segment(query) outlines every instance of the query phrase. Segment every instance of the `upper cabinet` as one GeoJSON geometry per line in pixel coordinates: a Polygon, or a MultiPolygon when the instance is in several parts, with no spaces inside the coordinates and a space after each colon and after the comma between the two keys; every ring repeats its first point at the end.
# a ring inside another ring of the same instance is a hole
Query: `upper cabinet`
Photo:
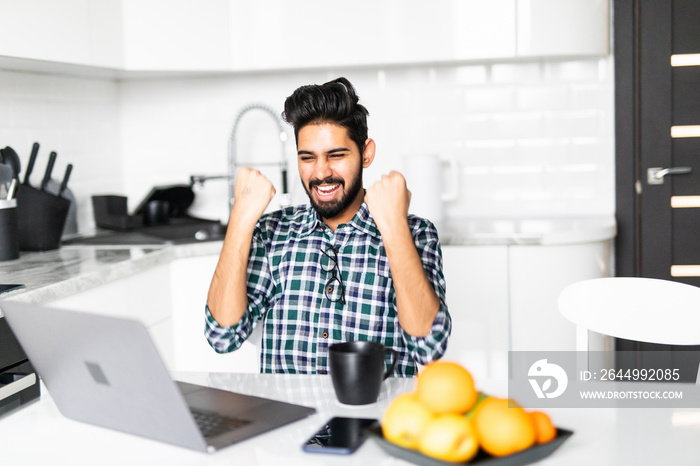
{"type": "MultiPolygon", "coordinates": [[[[124,69],[131,70],[227,70],[232,68],[229,12],[235,5],[247,3],[248,1],[222,0],[121,0],[123,29],[124,69]]],[[[259,27],[263,27],[265,21],[257,23],[259,27]]],[[[239,47],[252,46],[241,43],[239,47]]]]}
{"type": "Polygon", "coordinates": [[[517,0],[517,57],[584,56],[603,56],[610,54],[610,5],[608,0],[517,0]]]}
{"type": "Polygon", "coordinates": [[[122,24],[121,19],[121,0],[1,0],[0,5],[0,55],[12,57],[63,63],[113,68],[123,68],[122,24]]]}
{"type": "Polygon", "coordinates": [[[330,2],[326,0],[267,0],[260,2],[246,2],[232,1],[230,7],[232,66],[236,69],[287,69],[315,67],[446,62],[471,59],[512,57],[515,53],[516,26],[515,0],[436,0],[428,2],[420,0],[356,0],[350,3],[330,2]]]}
{"type": "Polygon", "coordinates": [[[1,0],[0,5],[0,56],[23,58],[112,69],[116,71],[221,71],[228,72],[303,69],[307,68],[461,62],[559,56],[605,55],[609,54],[609,0],[396,0],[356,0],[350,3],[333,0],[109,0],[1,0]]]}

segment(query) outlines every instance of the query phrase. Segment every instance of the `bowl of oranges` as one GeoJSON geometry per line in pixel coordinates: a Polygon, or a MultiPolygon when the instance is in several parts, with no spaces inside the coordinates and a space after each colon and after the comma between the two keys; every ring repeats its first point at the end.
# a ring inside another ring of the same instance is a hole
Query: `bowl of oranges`
{"type": "Polygon", "coordinates": [[[537,410],[526,411],[515,400],[492,396],[477,390],[471,372],[456,362],[437,361],[426,366],[420,374],[414,391],[399,395],[390,402],[381,419],[381,424],[368,430],[368,435],[377,441],[385,451],[402,459],[421,465],[440,465],[460,463],[497,465],[501,464],[522,465],[537,461],[549,455],[561,445],[573,432],[555,427],[547,413],[537,410]]]}

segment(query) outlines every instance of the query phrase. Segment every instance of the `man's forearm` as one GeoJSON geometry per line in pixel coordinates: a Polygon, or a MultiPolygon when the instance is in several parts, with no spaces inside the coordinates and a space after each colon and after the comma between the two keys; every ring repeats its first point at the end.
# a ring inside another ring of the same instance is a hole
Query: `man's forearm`
{"type": "Polygon", "coordinates": [[[410,335],[420,337],[428,335],[440,306],[439,299],[425,272],[409,228],[407,224],[394,230],[389,234],[383,234],[383,239],[395,288],[398,317],[401,327],[410,335]]]}
{"type": "Polygon", "coordinates": [[[247,292],[247,267],[254,226],[244,225],[236,221],[235,215],[232,213],[222,249],[209,290],[207,301],[209,310],[220,326],[230,326],[236,324],[242,317],[248,305],[247,292]]]}

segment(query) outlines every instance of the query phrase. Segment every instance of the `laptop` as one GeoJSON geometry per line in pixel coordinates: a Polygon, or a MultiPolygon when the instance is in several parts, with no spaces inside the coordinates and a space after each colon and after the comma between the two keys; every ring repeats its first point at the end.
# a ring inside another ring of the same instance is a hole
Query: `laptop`
{"type": "Polygon", "coordinates": [[[211,452],[306,417],[316,412],[313,408],[186,383],[173,381],[143,323],[135,320],[75,311],[55,309],[39,305],[0,300],[0,306],[11,328],[62,414],[71,419],[204,452],[211,452]]]}

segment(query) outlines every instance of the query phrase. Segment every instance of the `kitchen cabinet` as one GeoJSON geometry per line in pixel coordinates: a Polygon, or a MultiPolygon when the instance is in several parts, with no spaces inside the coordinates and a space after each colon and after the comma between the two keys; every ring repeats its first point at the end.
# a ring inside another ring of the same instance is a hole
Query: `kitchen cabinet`
{"type": "Polygon", "coordinates": [[[162,264],[123,278],[62,298],[47,302],[48,306],[117,316],[140,320],[145,324],[165,362],[169,368],[173,368],[174,338],[172,320],[172,309],[170,274],[170,264],[162,264]]]}
{"type": "Polygon", "coordinates": [[[208,0],[197,2],[181,0],[6,0],[0,3],[0,29],[8,39],[0,43],[0,67],[18,70],[94,75],[96,69],[108,77],[142,76],[146,73],[165,75],[201,73],[229,73],[339,67],[434,64],[571,56],[609,55],[609,0],[440,0],[429,2],[414,0],[358,0],[339,14],[340,3],[329,8],[327,0],[268,0],[257,2],[234,0],[208,0]],[[79,65],[67,69],[56,64],[79,65]]]}
{"type": "Polygon", "coordinates": [[[223,354],[216,353],[207,342],[204,335],[204,308],[210,283],[218,260],[218,254],[177,259],[170,263],[170,280],[172,284],[172,326],[175,342],[173,356],[173,370],[183,371],[230,372],[258,373],[260,371],[259,350],[260,333],[259,327],[237,351],[223,354]]]}
{"type": "Polygon", "coordinates": [[[446,358],[458,360],[477,373],[493,379],[507,378],[508,351],[576,351],[576,328],[558,312],[558,294],[569,284],[582,280],[612,276],[612,239],[557,244],[507,244],[487,246],[443,246],[444,272],[447,283],[447,301],[453,321],[453,331],[446,358]]]}
{"type": "Polygon", "coordinates": [[[4,56],[71,64],[115,68],[123,67],[121,11],[121,0],[3,0],[0,4],[0,29],[3,39],[0,43],[0,55],[4,56]]]}
{"type": "Polygon", "coordinates": [[[573,56],[604,56],[610,54],[610,5],[608,0],[517,0],[517,57],[573,56]]]}
{"type": "MultiPolygon", "coordinates": [[[[181,71],[200,70],[218,70],[231,69],[231,59],[229,33],[229,2],[232,7],[238,3],[246,3],[223,0],[207,0],[194,2],[189,0],[121,0],[122,9],[124,62],[124,68],[128,70],[174,70],[181,71]]],[[[241,47],[250,47],[250,42],[244,41],[237,46],[241,47]]],[[[260,29],[263,23],[256,22],[252,26],[260,29]]]]}
{"type": "Polygon", "coordinates": [[[339,15],[338,7],[329,9],[327,0],[302,0],[291,2],[284,0],[270,0],[263,2],[231,2],[230,20],[232,63],[235,70],[255,70],[443,62],[475,59],[512,57],[515,52],[515,0],[492,0],[485,2],[478,0],[443,0],[424,2],[416,0],[386,1],[361,0],[353,2],[352,8],[344,8],[339,15]]]}
{"type": "Polygon", "coordinates": [[[451,338],[444,358],[462,363],[472,372],[477,380],[482,378],[507,379],[507,372],[509,341],[509,289],[508,250],[507,246],[453,246],[447,245],[442,247],[443,257],[443,271],[446,279],[447,293],[447,302],[453,324],[451,338]]]}
{"type": "Polygon", "coordinates": [[[509,247],[509,279],[511,342],[511,351],[573,351],[577,350],[576,339],[576,327],[561,315],[558,308],[558,296],[566,286],[579,281],[613,275],[611,270],[612,240],[600,241],[553,245],[513,245],[509,247]]]}

